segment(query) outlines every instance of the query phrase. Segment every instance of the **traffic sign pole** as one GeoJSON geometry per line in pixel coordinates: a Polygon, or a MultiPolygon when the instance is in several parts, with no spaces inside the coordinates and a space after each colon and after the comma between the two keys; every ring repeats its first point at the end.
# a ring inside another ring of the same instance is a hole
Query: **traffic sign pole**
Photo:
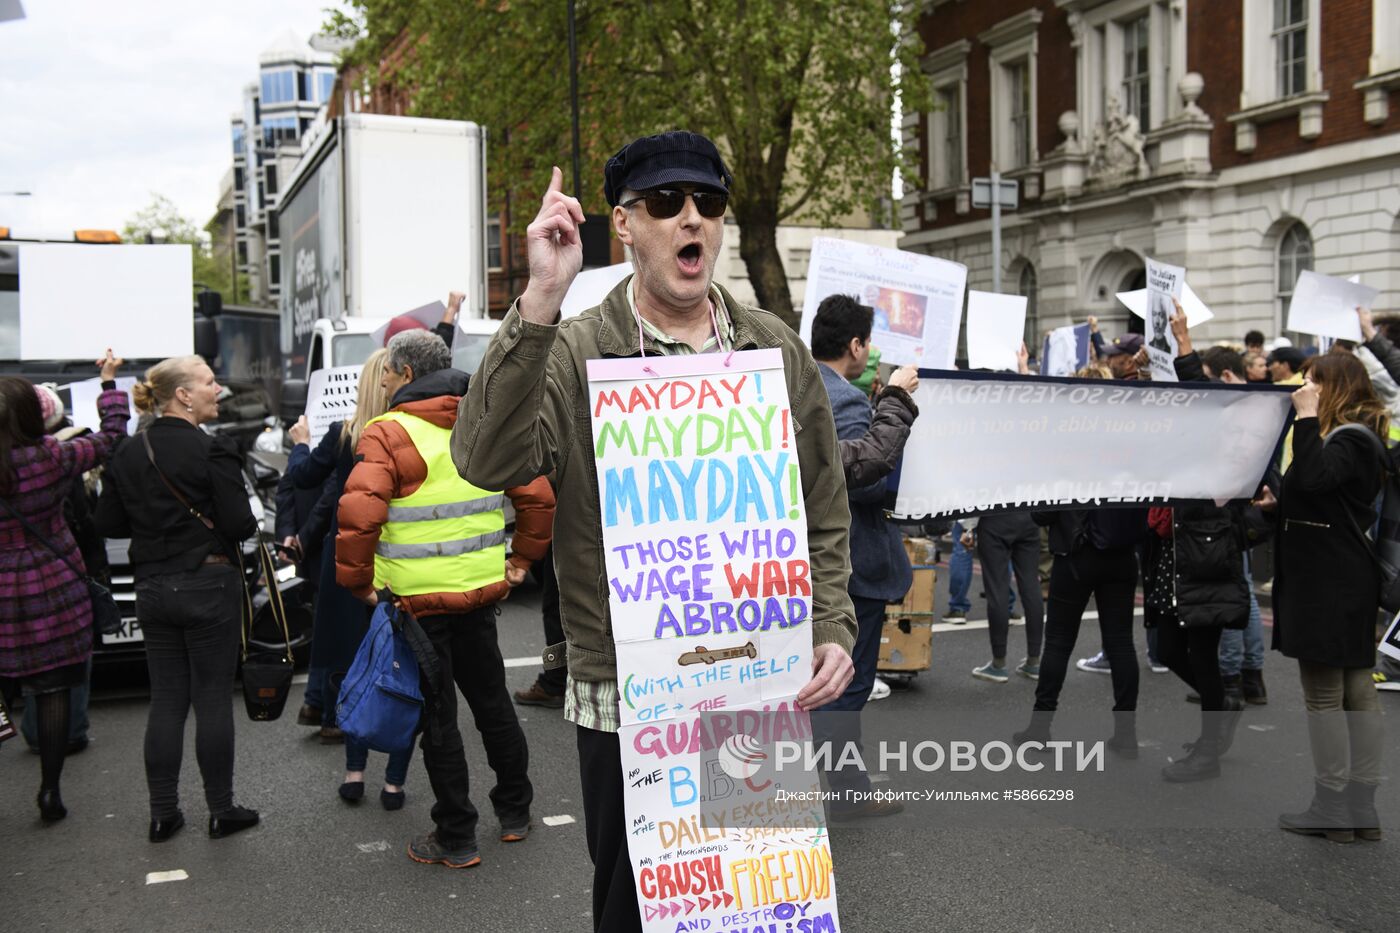
{"type": "Polygon", "coordinates": [[[1001,214],[1000,175],[998,170],[993,166],[990,176],[991,180],[991,222],[992,226],[991,241],[993,281],[992,291],[999,294],[1002,290],[1001,283],[1001,214]]]}

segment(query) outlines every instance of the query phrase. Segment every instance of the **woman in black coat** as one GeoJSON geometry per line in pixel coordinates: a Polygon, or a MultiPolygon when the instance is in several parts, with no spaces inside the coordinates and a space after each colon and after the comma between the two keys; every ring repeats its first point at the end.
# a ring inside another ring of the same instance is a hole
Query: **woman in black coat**
{"type": "Polygon", "coordinates": [[[1293,431],[1293,461],[1283,480],[1277,523],[1274,647],[1299,663],[1316,776],[1315,795],[1308,811],[1280,816],[1282,829],[1342,841],[1380,838],[1374,803],[1383,740],[1380,707],[1372,676],[1380,580],[1379,566],[1364,531],[1376,523],[1375,501],[1382,485],[1388,417],[1360,360],[1341,351],[1316,358],[1306,370],[1306,383],[1292,395],[1297,415],[1293,431]]]}

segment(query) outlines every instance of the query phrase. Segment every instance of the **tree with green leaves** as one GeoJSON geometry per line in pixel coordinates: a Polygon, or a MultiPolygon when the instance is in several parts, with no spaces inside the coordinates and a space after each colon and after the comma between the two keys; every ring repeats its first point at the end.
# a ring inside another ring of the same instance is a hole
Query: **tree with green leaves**
{"type": "Polygon", "coordinates": [[[192,248],[192,269],[196,295],[204,286],[223,295],[225,301],[232,303],[237,299],[247,300],[249,293],[247,277],[240,273],[237,277],[238,289],[234,290],[235,272],[228,258],[219,256],[212,247],[209,226],[202,232],[194,222],[180,214],[178,207],[163,195],[153,194],[151,203],[139,211],[128,220],[121,233],[123,240],[130,243],[151,243],[189,244],[192,248]]]}
{"type": "MultiPolygon", "coordinates": [[[[918,109],[928,106],[917,60],[922,46],[913,27],[921,4],[888,0],[578,0],[576,14],[582,165],[579,196],[589,214],[606,211],[601,185],[605,160],[632,137],[681,128],[714,138],[736,178],[730,209],[740,233],[740,252],[760,304],[797,325],[776,235],[780,223],[830,224],[847,217],[892,220],[891,185],[902,156],[891,137],[892,101],[918,109]]],[[[513,206],[512,219],[520,228],[533,216],[553,165],[570,166],[571,123],[567,4],[558,0],[345,0],[346,10],[332,12],[328,30],[358,41],[347,57],[366,68],[369,84],[406,92],[415,115],[476,121],[491,131],[490,168],[493,190],[513,206]]]]}

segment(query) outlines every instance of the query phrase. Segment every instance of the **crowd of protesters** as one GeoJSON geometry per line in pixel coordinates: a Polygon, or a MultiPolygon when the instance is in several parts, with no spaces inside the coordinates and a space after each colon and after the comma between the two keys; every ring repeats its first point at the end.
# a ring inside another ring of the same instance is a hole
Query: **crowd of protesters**
{"type": "MultiPolygon", "coordinates": [[[[580,361],[602,356],[675,355],[769,347],[782,353],[795,418],[812,569],[813,675],[797,702],[818,714],[817,734],[860,742],[858,726],[821,727],[822,713],[860,711],[877,687],[878,646],[887,603],[903,598],[912,578],[900,531],[884,514],[884,477],[895,468],[917,415],[917,371],[899,368],[871,382],[873,308],[833,295],[817,311],[809,348],[773,316],[743,305],[711,281],[732,178],[709,140],[684,132],[637,139],[608,163],[604,182],[615,234],[631,251],[636,272],[592,311],[561,327],[557,310],[580,265],[580,208],[556,175],[528,235],[531,277],[473,377],[452,369],[448,344],[460,294],[437,330],[396,328],[362,368],[354,414],[312,446],[304,419],[289,430],[293,444],[278,501],[276,538],[315,594],[309,680],[296,720],[346,751],[339,797],[352,806],[364,798],[369,749],[338,729],[335,696],[382,597],[419,619],[434,658],[421,744],[435,827],[408,844],[411,859],[461,869],[481,862],[455,694],[465,697],[496,779],[488,795],[503,843],[524,841],[532,828],[528,745],[506,686],[494,608],[533,568],[545,585],[545,627],[561,661],[514,700],[559,709],[576,725],[596,928],[622,931],[639,927],[625,832],[616,668],[606,608],[596,589],[604,564],[587,412],[573,403],[586,380],[580,361]],[[517,520],[509,555],[502,510],[509,499],[517,520]]],[[[1141,601],[1149,670],[1179,676],[1201,708],[1201,731],[1161,773],[1172,783],[1215,778],[1247,704],[1265,705],[1263,623],[1252,555],[1263,544],[1272,549],[1273,648],[1296,662],[1309,713],[1378,711],[1377,689],[1393,685],[1376,661],[1379,578],[1368,537],[1400,416],[1400,324],[1358,312],[1365,341],[1312,354],[1251,331],[1242,345],[1195,349],[1180,309],[1172,320],[1180,380],[1293,385],[1294,426],[1277,465],[1249,500],[1156,507],[969,515],[952,528],[947,623],[966,623],[975,554],[985,590],[990,659],[970,672],[982,683],[1036,682],[1029,724],[1017,741],[1048,740],[1090,599],[1094,601],[1103,650],[1075,667],[1111,678],[1112,752],[1135,759],[1140,667],[1135,638],[1141,601]],[[1012,622],[1024,621],[1025,655],[1012,664],[1012,622]]],[[[48,823],[67,815],[59,790],[65,755],[81,749],[94,617],[85,575],[100,572],[101,536],[128,538],[152,691],[144,749],[152,843],[171,839],[185,824],[178,794],[185,720],[191,707],[211,838],[254,827],[260,814],[235,802],[232,694],[241,624],[240,543],[258,533],[235,450],[200,429],[218,417],[219,384],[200,357],[171,359],[149,369],[132,394],[150,424],[127,438],[128,398],[112,381],[121,360],[101,359],[100,431],[62,435],[62,402],[19,377],[0,377],[0,673],[9,698],[21,696],[41,765],[38,813],[48,823]],[[105,464],[94,508],[88,473],[105,464]]],[[[1373,797],[1380,777],[1379,719],[1363,716],[1348,726],[1309,716],[1316,783],[1308,809],[1279,818],[1282,828],[1343,841],[1380,838],[1373,797]]],[[[1141,335],[1105,337],[1091,317],[1092,354],[1077,378],[1137,380],[1149,375],[1141,335]]],[[[387,810],[403,808],[412,751],[389,755],[379,800],[387,810]]],[[[900,806],[875,803],[832,816],[887,816],[900,806]]],[[[832,782],[868,783],[864,771],[832,782]]]]}

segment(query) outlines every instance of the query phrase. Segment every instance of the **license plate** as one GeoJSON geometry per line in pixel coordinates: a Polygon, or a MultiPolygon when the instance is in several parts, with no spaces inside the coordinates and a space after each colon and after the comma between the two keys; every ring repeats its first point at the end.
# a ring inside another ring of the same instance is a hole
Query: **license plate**
{"type": "Polygon", "coordinates": [[[135,618],[122,619],[120,630],[114,634],[102,634],[102,644],[107,645],[114,645],[136,643],[142,643],[144,639],[139,620],[135,618]]]}

